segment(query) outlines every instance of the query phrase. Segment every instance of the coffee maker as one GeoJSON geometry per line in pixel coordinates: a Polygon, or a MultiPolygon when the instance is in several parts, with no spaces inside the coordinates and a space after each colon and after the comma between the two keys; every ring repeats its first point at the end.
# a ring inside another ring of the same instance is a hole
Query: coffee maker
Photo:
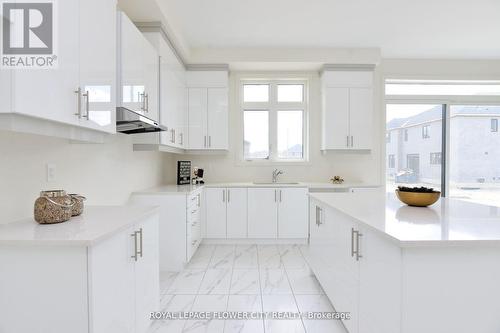
{"type": "Polygon", "coordinates": [[[204,170],[200,168],[196,167],[195,167],[193,171],[194,176],[192,181],[193,185],[198,184],[204,184],[203,175],[204,177],[204,170]]]}

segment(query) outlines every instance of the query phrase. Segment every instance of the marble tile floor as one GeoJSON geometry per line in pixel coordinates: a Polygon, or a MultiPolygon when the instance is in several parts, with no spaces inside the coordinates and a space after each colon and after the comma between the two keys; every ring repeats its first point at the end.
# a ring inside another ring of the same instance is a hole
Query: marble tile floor
{"type": "MultiPolygon", "coordinates": [[[[309,311],[324,312],[333,312],[332,306],[301,253],[298,245],[201,245],[186,268],[180,272],[162,272],[160,278],[161,300],[161,311],[173,312],[230,311],[268,312],[273,311],[305,312],[309,311]]],[[[164,320],[154,320],[149,333],[182,333],[186,332],[223,333],[278,333],[282,332],[291,333],[307,332],[322,333],[346,333],[342,324],[335,320],[308,320],[304,319],[282,320],[257,319],[253,320],[164,320]]]]}

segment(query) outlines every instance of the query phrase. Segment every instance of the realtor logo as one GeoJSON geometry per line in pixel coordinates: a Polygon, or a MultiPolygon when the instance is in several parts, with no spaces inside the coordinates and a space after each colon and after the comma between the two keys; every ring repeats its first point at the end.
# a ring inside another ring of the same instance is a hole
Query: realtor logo
{"type": "Polygon", "coordinates": [[[4,0],[2,3],[2,59],[1,63],[2,67],[17,68],[55,68],[57,57],[54,52],[55,8],[54,0],[34,1],[27,3],[4,0]]]}

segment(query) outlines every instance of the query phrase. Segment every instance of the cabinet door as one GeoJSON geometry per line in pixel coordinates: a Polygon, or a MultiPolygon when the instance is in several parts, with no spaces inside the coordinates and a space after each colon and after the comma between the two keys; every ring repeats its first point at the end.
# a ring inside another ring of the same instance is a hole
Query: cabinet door
{"type": "Polygon", "coordinates": [[[360,240],[360,249],[363,257],[360,260],[360,292],[359,315],[359,332],[388,333],[396,333],[401,331],[400,313],[401,305],[401,249],[386,238],[367,228],[359,228],[363,235],[360,240]],[[384,316],[380,316],[380,311],[383,311],[384,316]]]}
{"type": "Polygon", "coordinates": [[[120,11],[119,15],[120,23],[120,47],[119,54],[120,58],[121,96],[121,105],[138,113],[144,114],[143,107],[143,98],[145,90],[144,65],[144,55],[143,48],[145,39],[138,29],[124,13],[120,11]]]}
{"type": "Polygon", "coordinates": [[[133,259],[131,257],[134,253],[133,233],[136,229],[132,227],[104,241],[100,242],[89,248],[89,276],[91,288],[90,295],[90,306],[92,313],[90,324],[92,327],[91,331],[97,333],[135,333],[135,267],[133,259]]]}
{"type": "Polygon", "coordinates": [[[228,149],[228,89],[224,88],[208,88],[208,105],[207,109],[208,115],[208,149],[228,149]]]}
{"type": "Polygon", "coordinates": [[[372,133],[373,125],[372,121],[373,117],[373,92],[372,88],[350,88],[349,96],[350,112],[350,126],[351,148],[356,149],[372,149],[372,133]]]}
{"type": "Polygon", "coordinates": [[[248,188],[248,238],[277,238],[277,211],[278,189],[270,188],[248,188]]]}
{"type": "Polygon", "coordinates": [[[157,51],[146,38],[142,36],[143,40],[143,64],[145,88],[145,94],[143,97],[143,108],[146,116],[157,121],[159,118],[159,101],[158,97],[159,91],[159,56],[157,51]]]}
{"type": "Polygon", "coordinates": [[[146,332],[151,322],[148,315],[152,311],[159,311],[159,243],[158,232],[159,228],[157,215],[135,225],[135,230],[139,231],[138,240],[138,247],[139,255],[135,265],[135,322],[136,332],[146,332]]]}
{"type": "Polygon", "coordinates": [[[207,88],[188,88],[188,121],[189,149],[205,149],[207,146],[207,88]]]}
{"type": "Polygon", "coordinates": [[[227,196],[225,188],[206,188],[205,192],[206,210],[206,234],[207,238],[226,238],[226,206],[227,196]]]}
{"type": "Polygon", "coordinates": [[[323,129],[322,133],[323,139],[323,145],[322,149],[348,149],[349,130],[349,88],[325,88],[323,92],[323,129]]]}
{"type": "Polygon", "coordinates": [[[326,232],[329,236],[325,249],[329,259],[326,262],[329,280],[328,286],[325,290],[333,305],[338,312],[350,312],[352,318],[343,322],[350,333],[354,333],[358,332],[358,322],[359,318],[358,314],[359,296],[359,262],[352,254],[352,249],[356,247],[356,238],[352,234],[352,229],[357,230],[358,227],[356,222],[346,215],[333,208],[328,208],[325,222],[326,232]]]}
{"type": "Polygon", "coordinates": [[[326,256],[324,255],[326,253],[325,245],[328,241],[328,235],[325,231],[324,223],[322,222],[324,219],[324,213],[322,204],[311,198],[309,208],[309,244],[303,247],[302,251],[308,263],[325,290],[327,289],[323,284],[329,281],[328,277],[323,270],[326,268],[325,262],[326,256]]]}
{"type": "Polygon", "coordinates": [[[308,238],[308,195],[307,197],[308,190],[304,188],[284,188],[279,190],[278,221],[278,238],[308,238]]]}
{"type": "Polygon", "coordinates": [[[105,132],[112,133],[116,132],[116,123],[115,119],[116,111],[116,7],[116,0],[86,0],[80,2],[80,86],[83,93],[87,94],[82,101],[82,117],[80,121],[82,126],[105,132]]]}
{"type": "Polygon", "coordinates": [[[13,94],[12,111],[72,125],[79,125],[80,121],[76,114],[78,97],[75,93],[79,85],[79,29],[79,0],[70,0],[57,2],[57,9],[54,13],[57,17],[58,25],[54,35],[57,41],[56,53],[58,64],[57,68],[51,69],[17,69],[13,75],[13,94]]]}
{"type": "Polygon", "coordinates": [[[227,238],[247,238],[247,188],[227,188],[227,238]]]}

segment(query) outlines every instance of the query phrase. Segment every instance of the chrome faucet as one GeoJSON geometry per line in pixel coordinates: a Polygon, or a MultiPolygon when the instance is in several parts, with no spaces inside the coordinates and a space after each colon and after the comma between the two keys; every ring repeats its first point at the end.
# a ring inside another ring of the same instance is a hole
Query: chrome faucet
{"type": "Polygon", "coordinates": [[[284,173],[284,171],[276,169],[274,169],[272,175],[272,182],[275,183],[277,182],[277,178],[279,175],[284,173]]]}

